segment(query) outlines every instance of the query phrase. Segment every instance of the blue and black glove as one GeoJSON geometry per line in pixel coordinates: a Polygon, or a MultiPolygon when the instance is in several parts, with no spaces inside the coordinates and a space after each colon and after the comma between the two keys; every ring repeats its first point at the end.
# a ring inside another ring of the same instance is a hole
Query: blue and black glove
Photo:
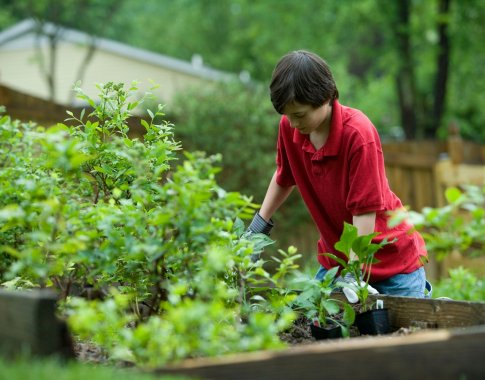
{"type": "Polygon", "coordinates": [[[256,212],[255,216],[254,216],[252,221],[249,226],[247,232],[252,233],[262,233],[268,236],[270,235],[271,229],[272,229],[274,225],[272,219],[270,219],[268,223],[259,213],[260,212],[256,212]]]}
{"type": "MultiPolygon", "coordinates": [[[[252,235],[261,234],[265,234],[263,235],[269,236],[271,231],[274,226],[272,219],[271,218],[268,223],[257,211],[252,220],[243,237],[247,239],[251,239],[252,235]]],[[[261,244],[255,243],[255,251],[251,255],[251,259],[253,263],[259,260],[261,252],[262,252],[262,248],[258,248],[258,245],[261,246],[261,244]]],[[[263,246],[268,245],[266,242],[263,246]]]]}

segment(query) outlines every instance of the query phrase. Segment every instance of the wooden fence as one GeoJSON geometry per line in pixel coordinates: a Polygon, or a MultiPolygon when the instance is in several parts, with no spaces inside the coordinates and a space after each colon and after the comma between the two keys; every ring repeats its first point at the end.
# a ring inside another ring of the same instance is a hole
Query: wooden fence
{"type": "MultiPolygon", "coordinates": [[[[386,169],[391,188],[400,197],[404,204],[416,211],[420,211],[425,207],[441,207],[445,205],[444,191],[451,186],[476,185],[485,186],[485,146],[468,141],[464,141],[455,133],[450,136],[447,141],[430,141],[391,143],[383,144],[383,150],[385,155],[386,169]]],[[[443,261],[437,262],[434,256],[430,251],[430,261],[426,266],[428,277],[434,279],[446,277],[449,269],[460,265],[471,269],[479,275],[485,275],[485,257],[469,258],[458,252],[452,252],[443,261]]]]}
{"type": "Polygon", "coordinates": [[[383,148],[387,174],[391,188],[407,206],[416,211],[420,211],[424,207],[438,207],[443,206],[444,202],[443,194],[446,187],[468,184],[485,185],[485,147],[473,142],[463,141],[457,136],[452,136],[446,141],[408,141],[396,143],[384,143],[383,148]]]}
{"type": "MultiPolygon", "coordinates": [[[[86,108],[86,116],[93,110],[89,107],[83,107],[67,106],[58,104],[19,92],[7,87],[0,85],[0,105],[6,106],[6,113],[13,119],[17,119],[26,122],[32,121],[46,127],[60,123],[70,124],[64,120],[70,117],[66,112],[67,109],[72,112],[78,118],[83,108],[86,108]]],[[[137,137],[141,136],[144,130],[140,123],[140,118],[136,116],[132,116],[126,121],[130,129],[129,135],[133,137],[137,137]]]]}
{"type": "Polygon", "coordinates": [[[66,107],[61,105],[32,96],[18,92],[10,88],[0,85],[0,105],[7,107],[7,114],[11,116],[14,119],[18,119],[24,121],[33,121],[42,125],[47,126],[60,122],[69,117],[66,113],[66,107]]]}

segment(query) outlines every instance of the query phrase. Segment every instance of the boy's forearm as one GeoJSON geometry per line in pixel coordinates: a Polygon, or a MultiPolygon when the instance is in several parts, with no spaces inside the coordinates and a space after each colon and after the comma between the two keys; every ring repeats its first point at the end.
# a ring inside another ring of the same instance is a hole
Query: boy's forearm
{"type": "Polygon", "coordinates": [[[266,194],[262,204],[259,213],[267,222],[276,211],[285,201],[293,190],[294,186],[286,187],[280,186],[276,181],[276,171],[271,180],[266,194]]]}
{"type": "Polygon", "coordinates": [[[375,232],[376,212],[370,212],[372,213],[367,213],[353,216],[353,225],[357,228],[359,236],[360,235],[367,235],[375,232]]]}
{"type": "MultiPolygon", "coordinates": [[[[353,216],[353,225],[357,228],[359,236],[371,234],[371,233],[375,232],[376,212],[372,212],[353,216]]],[[[350,261],[355,260],[357,255],[351,250],[350,257],[350,261]]]]}

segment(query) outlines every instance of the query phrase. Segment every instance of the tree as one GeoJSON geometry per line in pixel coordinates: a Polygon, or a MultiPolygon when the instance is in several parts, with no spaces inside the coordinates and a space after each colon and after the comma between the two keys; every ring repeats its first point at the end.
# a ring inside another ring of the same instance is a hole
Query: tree
{"type": "MultiPolygon", "coordinates": [[[[402,128],[407,139],[443,137],[446,133],[446,125],[457,120],[464,136],[485,141],[485,132],[480,127],[485,121],[485,112],[481,106],[485,100],[485,86],[482,81],[485,52],[482,41],[485,37],[485,2],[478,0],[457,1],[447,0],[341,0],[310,0],[300,3],[289,0],[267,0],[255,2],[250,0],[213,1],[169,0],[146,0],[142,2],[127,0],[117,6],[116,12],[111,12],[106,23],[101,17],[81,17],[84,21],[93,19],[92,26],[75,20],[83,30],[90,28],[90,32],[189,61],[194,54],[201,54],[206,65],[232,72],[248,71],[254,80],[267,84],[273,67],[279,57],[289,51],[302,48],[312,50],[324,57],[332,67],[344,103],[363,109],[372,119],[383,136],[389,136],[396,128],[402,128]]],[[[91,0],[80,2],[102,8],[103,2],[91,0]]],[[[12,1],[2,0],[10,9],[14,3],[27,4],[26,0],[12,1]]],[[[53,1],[42,0],[38,2],[32,2],[34,8],[53,1]]]]}
{"type": "Polygon", "coordinates": [[[65,0],[61,1],[55,0],[1,0],[0,4],[3,12],[13,18],[18,20],[28,18],[34,19],[36,23],[36,51],[41,73],[44,77],[49,90],[49,99],[54,102],[56,95],[56,81],[57,51],[59,43],[62,37],[63,27],[71,27],[86,31],[90,36],[90,42],[87,46],[86,54],[79,66],[76,80],[81,80],[90,61],[94,54],[96,48],[95,37],[104,34],[107,27],[124,0],[115,1],[111,0],[104,1],[94,0],[65,0]],[[39,40],[45,35],[48,41],[46,51],[44,52],[39,40]],[[48,24],[53,27],[46,28],[48,24]]]}
{"type": "Polygon", "coordinates": [[[451,46],[448,26],[450,21],[450,0],[437,0],[436,5],[437,9],[432,18],[435,22],[436,45],[435,49],[435,66],[432,74],[425,87],[419,85],[417,73],[418,52],[413,41],[413,27],[412,18],[419,9],[413,9],[413,0],[400,0],[393,2],[382,2],[383,6],[389,11],[389,19],[393,38],[395,42],[397,60],[396,83],[396,89],[399,102],[401,123],[407,139],[424,138],[435,138],[442,121],[445,107],[451,46]]]}

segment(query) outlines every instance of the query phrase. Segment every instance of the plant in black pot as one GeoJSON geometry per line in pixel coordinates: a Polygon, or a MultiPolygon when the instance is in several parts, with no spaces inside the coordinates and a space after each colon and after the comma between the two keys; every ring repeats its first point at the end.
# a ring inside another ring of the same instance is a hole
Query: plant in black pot
{"type": "Polygon", "coordinates": [[[331,298],[331,293],[335,288],[334,281],[338,271],[337,266],[327,272],[322,281],[306,276],[302,276],[294,280],[294,284],[300,290],[298,295],[291,305],[294,310],[305,315],[311,321],[310,328],[313,337],[317,340],[339,338],[349,336],[349,327],[354,323],[355,313],[352,307],[348,304],[340,300],[331,298]]]}
{"type": "Polygon", "coordinates": [[[387,309],[382,308],[382,302],[376,303],[375,305],[368,302],[369,291],[373,290],[377,293],[369,284],[371,265],[379,261],[374,256],[380,248],[389,243],[385,239],[379,243],[373,243],[371,240],[379,234],[377,233],[359,236],[357,228],[351,224],[345,223],[343,232],[340,240],[335,244],[335,248],[346,256],[347,261],[331,253],[325,254],[339,263],[343,269],[337,285],[342,287],[343,291],[350,302],[359,302],[361,308],[359,313],[355,315],[355,324],[361,334],[372,335],[385,334],[390,332],[390,327],[388,313],[387,309]]]}

